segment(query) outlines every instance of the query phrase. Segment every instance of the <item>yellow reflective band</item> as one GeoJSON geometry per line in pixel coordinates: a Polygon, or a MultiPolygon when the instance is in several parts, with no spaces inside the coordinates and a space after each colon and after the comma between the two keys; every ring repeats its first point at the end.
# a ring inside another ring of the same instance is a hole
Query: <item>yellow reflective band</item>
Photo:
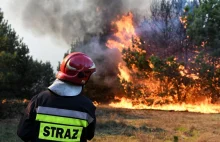
{"type": "Polygon", "coordinates": [[[41,123],[40,126],[39,135],[39,139],[48,140],[64,142],[70,142],[68,141],[75,142],[79,142],[81,137],[82,131],[83,128],[81,127],[69,126],[61,125],[46,123],[41,123]]]}
{"type": "Polygon", "coordinates": [[[61,124],[71,125],[78,126],[86,127],[88,126],[88,122],[85,120],[78,119],[74,118],[70,118],[66,117],[56,116],[41,114],[37,114],[36,119],[38,121],[47,122],[61,124]]]}

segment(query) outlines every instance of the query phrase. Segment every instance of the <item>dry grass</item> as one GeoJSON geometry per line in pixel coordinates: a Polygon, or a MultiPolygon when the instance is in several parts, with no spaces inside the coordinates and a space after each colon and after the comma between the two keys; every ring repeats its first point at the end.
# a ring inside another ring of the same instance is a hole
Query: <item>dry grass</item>
{"type": "Polygon", "coordinates": [[[184,112],[163,111],[147,110],[141,110],[119,109],[111,108],[103,106],[97,108],[97,130],[96,137],[91,141],[94,142],[108,141],[121,142],[157,142],[171,142],[175,141],[184,142],[220,142],[220,114],[207,114],[184,112]]]}
{"type": "Polygon", "coordinates": [[[0,142],[21,142],[21,141],[16,135],[17,125],[19,120],[17,119],[0,119],[0,142]]]}
{"type": "MultiPolygon", "coordinates": [[[[99,106],[96,111],[97,119],[97,123],[96,134],[93,140],[89,142],[178,142],[220,142],[220,114],[207,114],[184,112],[163,111],[147,110],[139,110],[121,109],[111,108],[107,106],[99,106]]],[[[19,121],[18,117],[10,117],[11,118],[4,119],[0,119],[0,142],[20,142],[16,135],[16,131],[18,122],[19,121]]]]}

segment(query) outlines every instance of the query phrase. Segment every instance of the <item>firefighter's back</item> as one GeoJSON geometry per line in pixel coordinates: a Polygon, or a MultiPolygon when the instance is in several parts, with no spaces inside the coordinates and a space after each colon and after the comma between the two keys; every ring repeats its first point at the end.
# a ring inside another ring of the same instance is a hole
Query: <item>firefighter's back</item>
{"type": "Polygon", "coordinates": [[[37,139],[47,140],[60,141],[86,141],[87,137],[91,137],[92,134],[93,136],[91,129],[90,131],[88,127],[94,120],[95,116],[95,107],[90,100],[85,97],[84,95],[80,95],[69,97],[65,97],[57,95],[49,91],[45,91],[38,96],[36,115],[36,119],[37,127],[39,133],[37,134],[38,138],[37,139]]]}
{"type": "Polygon", "coordinates": [[[44,91],[39,94],[34,96],[29,103],[23,116],[20,121],[17,132],[18,136],[24,141],[40,142],[43,141],[53,141],[68,142],[68,141],[75,142],[73,141],[84,142],[90,140],[94,137],[95,126],[96,122],[95,111],[96,108],[90,100],[82,94],[84,86],[88,81],[91,75],[96,72],[96,68],[94,63],[90,57],[83,53],[79,52],[74,52],[76,53],[71,53],[64,58],[60,66],[60,70],[56,76],[56,80],[48,88],[48,90],[44,91]]]}

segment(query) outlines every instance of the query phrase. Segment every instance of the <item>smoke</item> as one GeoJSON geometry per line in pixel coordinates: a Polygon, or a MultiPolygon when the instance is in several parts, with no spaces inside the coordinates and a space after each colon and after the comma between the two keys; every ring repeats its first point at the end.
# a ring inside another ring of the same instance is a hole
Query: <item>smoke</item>
{"type": "Polygon", "coordinates": [[[78,38],[83,38],[86,34],[91,33],[98,33],[102,32],[103,25],[110,22],[117,17],[117,15],[125,14],[126,12],[133,11],[141,13],[145,13],[149,8],[149,1],[135,0],[136,1],[128,0],[92,0],[94,1],[88,0],[46,0],[48,1],[42,0],[28,0],[23,12],[23,23],[26,28],[31,30],[35,33],[41,35],[45,35],[54,36],[55,38],[63,40],[69,43],[78,38]]]}
{"type": "Polygon", "coordinates": [[[106,46],[99,42],[101,41],[100,40],[99,37],[95,36],[96,37],[91,38],[87,44],[81,43],[82,42],[76,43],[75,43],[73,48],[71,48],[75,51],[86,53],[88,55],[93,59],[96,65],[97,70],[96,74],[98,74],[95,76],[102,76],[102,81],[99,80],[99,78],[93,78],[93,81],[98,84],[101,82],[110,87],[113,87],[115,84],[116,79],[117,81],[118,67],[118,63],[122,61],[121,57],[121,53],[117,50],[119,49],[111,49],[107,50],[104,48],[102,47],[106,46]]]}
{"type": "MultiPolygon", "coordinates": [[[[140,15],[146,14],[149,10],[150,0],[142,1],[144,0],[77,0],[22,0],[26,2],[24,8],[22,17],[23,25],[26,29],[31,31],[39,36],[49,36],[54,38],[54,40],[61,40],[65,41],[69,45],[75,41],[79,39],[83,41],[87,35],[96,34],[103,34],[103,27],[109,24],[114,20],[120,15],[125,14],[131,11],[140,15]]],[[[89,40],[89,42],[83,45],[79,48],[77,50],[88,54],[93,59],[98,62],[97,69],[99,74],[105,74],[104,82],[109,85],[114,84],[115,78],[118,76],[116,75],[114,79],[107,71],[113,72],[113,74],[116,74],[117,67],[118,62],[121,61],[121,56],[118,51],[113,49],[109,50],[104,49],[104,44],[99,42],[99,38],[98,36],[89,40]]],[[[18,4],[21,5],[21,2],[18,4]]]]}
{"type": "Polygon", "coordinates": [[[92,2],[94,1],[84,0],[51,0],[47,1],[43,0],[30,0],[27,4],[23,13],[23,19],[24,23],[23,23],[25,27],[30,29],[36,33],[40,35],[46,35],[53,36],[58,39],[61,39],[69,43],[73,40],[80,37],[81,38],[88,33],[97,33],[101,32],[102,22],[103,21],[102,17],[103,17],[102,13],[98,11],[99,6],[95,3],[98,1],[92,2]]]}

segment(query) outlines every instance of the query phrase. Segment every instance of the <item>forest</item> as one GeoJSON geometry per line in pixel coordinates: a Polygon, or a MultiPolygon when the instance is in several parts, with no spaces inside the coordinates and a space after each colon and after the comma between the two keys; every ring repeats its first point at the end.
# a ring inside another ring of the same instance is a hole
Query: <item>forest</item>
{"type": "MultiPolygon", "coordinates": [[[[88,32],[84,36],[74,40],[65,54],[64,57],[71,52],[80,51],[86,53],[95,61],[97,68],[97,73],[91,79],[85,87],[85,93],[94,101],[104,103],[108,103],[112,101],[117,97],[124,97],[136,100],[134,103],[144,102],[146,105],[183,102],[190,103],[194,103],[202,99],[207,98],[213,103],[219,102],[220,93],[220,82],[219,78],[220,74],[220,1],[216,0],[202,0],[198,1],[176,0],[156,0],[151,3],[149,10],[151,14],[141,15],[135,11],[129,11],[120,15],[107,10],[105,12],[105,17],[112,14],[114,18],[109,18],[103,19],[102,31],[88,32]],[[158,97],[163,99],[157,100],[158,97]]],[[[55,80],[55,72],[52,68],[50,62],[43,62],[39,60],[34,60],[30,54],[28,47],[16,33],[4,17],[2,10],[0,13],[0,96],[1,100],[8,98],[24,98],[29,99],[34,95],[47,88],[55,80]]],[[[59,62],[57,68],[59,69],[59,62]]]]}

